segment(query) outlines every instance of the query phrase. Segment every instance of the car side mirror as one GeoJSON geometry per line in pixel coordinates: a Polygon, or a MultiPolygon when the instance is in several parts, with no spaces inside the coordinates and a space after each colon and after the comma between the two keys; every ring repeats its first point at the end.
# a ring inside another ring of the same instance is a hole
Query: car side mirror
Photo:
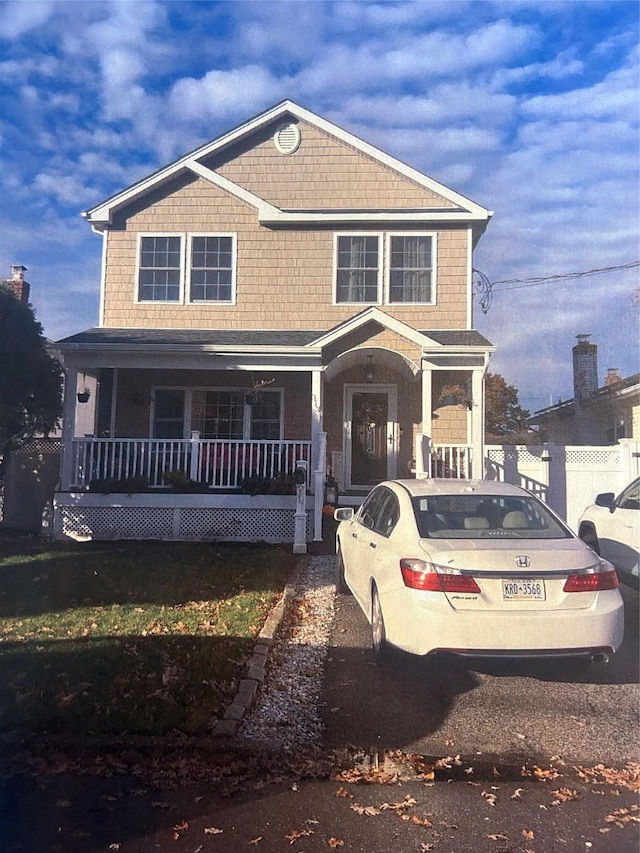
{"type": "Polygon", "coordinates": [[[334,519],[338,521],[348,521],[352,519],[354,515],[354,510],[351,506],[346,508],[339,508],[334,511],[334,519]]]}
{"type": "Polygon", "coordinates": [[[612,492],[608,492],[606,493],[602,493],[596,496],[595,500],[595,504],[598,506],[608,508],[612,513],[615,508],[615,494],[612,492]]]}

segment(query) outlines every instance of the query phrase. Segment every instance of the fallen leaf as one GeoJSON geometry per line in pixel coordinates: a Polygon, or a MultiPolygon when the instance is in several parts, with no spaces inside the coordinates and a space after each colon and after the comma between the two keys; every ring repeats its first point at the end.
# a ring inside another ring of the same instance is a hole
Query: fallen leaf
{"type": "Polygon", "coordinates": [[[313,834],[313,830],[305,829],[300,830],[291,830],[289,834],[285,836],[287,840],[289,840],[290,845],[302,837],[309,836],[313,834]]]}
{"type": "Polygon", "coordinates": [[[369,816],[374,816],[380,814],[380,810],[372,806],[362,806],[356,803],[350,804],[350,808],[359,814],[369,816]]]}
{"type": "Polygon", "coordinates": [[[510,797],[510,799],[514,799],[521,798],[521,795],[524,790],[525,789],[519,788],[518,787],[510,797]]]}
{"type": "Polygon", "coordinates": [[[492,840],[503,840],[507,841],[509,840],[507,835],[499,833],[495,834],[487,834],[487,836],[486,837],[492,840]]]}
{"type": "Polygon", "coordinates": [[[533,831],[523,829],[522,832],[522,836],[529,840],[531,840],[535,837],[533,831]]]}
{"type": "Polygon", "coordinates": [[[420,817],[416,815],[411,816],[411,822],[417,825],[429,827],[433,827],[433,823],[426,817],[420,817]]]}
{"type": "Polygon", "coordinates": [[[605,822],[613,824],[620,828],[624,828],[625,824],[632,823],[640,823],[640,817],[637,813],[639,809],[638,805],[633,805],[629,808],[621,808],[616,810],[605,817],[605,822]]]}
{"type": "Polygon", "coordinates": [[[342,787],[341,787],[333,793],[335,797],[353,798],[354,795],[349,792],[349,791],[342,787]]]}
{"type": "Polygon", "coordinates": [[[72,805],[71,801],[67,800],[58,800],[56,803],[56,807],[64,808],[68,808],[72,805]]]}
{"type": "Polygon", "coordinates": [[[248,843],[255,846],[262,840],[263,836],[259,836],[249,841],[248,843]]]}
{"type": "Polygon", "coordinates": [[[422,842],[421,845],[420,850],[423,851],[430,851],[434,849],[434,844],[422,842]]]}
{"type": "Polygon", "coordinates": [[[204,829],[204,833],[207,834],[219,834],[223,833],[223,829],[222,829],[215,827],[205,827],[204,829]]]}
{"type": "Polygon", "coordinates": [[[486,791],[482,791],[481,796],[486,799],[489,805],[494,806],[497,800],[497,795],[493,794],[486,791]]]}
{"type": "Polygon", "coordinates": [[[335,848],[344,846],[344,841],[340,839],[333,837],[332,837],[328,839],[328,844],[331,848],[335,848]]]}
{"type": "Polygon", "coordinates": [[[564,787],[551,792],[555,795],[555,799],[550,803],[553,805],[557,805],[568,801],[575,800],[579,798],[578,791],[564,787]]]}

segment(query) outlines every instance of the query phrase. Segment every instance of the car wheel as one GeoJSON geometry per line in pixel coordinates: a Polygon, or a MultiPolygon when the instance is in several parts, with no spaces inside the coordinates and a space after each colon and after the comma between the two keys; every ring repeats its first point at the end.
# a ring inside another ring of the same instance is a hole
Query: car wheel
{"type": "Polygon", "coordinates": [[[579,534],[579,538],[597,554],[601,555],[599,543],[595,528],[590,524],[584,524],[580,526],[579,534]]]}
{"type": "Polygon", "coordinates": [[[381,664],[387,656],[389,648],[387,641],[383,615],[377,588],[374,583],[372,590],[371,609],[371,629],[372,645],[377,663],[381,664]]]}
{"type": "Polygon", "coordinates": [[[338,544],[335,562],[335,584],[337,593],[350,594],[352,593],[346,582],[345,577],[345,571],[344,562],[340,547],[338,544]]]}

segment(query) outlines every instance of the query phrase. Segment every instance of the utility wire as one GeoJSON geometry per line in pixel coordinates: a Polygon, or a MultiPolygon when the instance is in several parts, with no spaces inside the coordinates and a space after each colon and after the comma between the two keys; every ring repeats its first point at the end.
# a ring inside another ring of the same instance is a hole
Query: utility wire
{"type": "Polygon", "coordinates": [[[567,281],[616,271],[632,269],[640,266],[640,260],[629,263],[584,271],[518,279],[520,278],[498,280],[491,282],[485,274],[474,268],[473,273],[477,276],[474,287],[478,296],[483,313],[487,314],[491,305],[496,285],[503,284],[509,284],[514,286],[501,288],[495,292],[500,293],[537,286],[550,282],[567,281]]]}

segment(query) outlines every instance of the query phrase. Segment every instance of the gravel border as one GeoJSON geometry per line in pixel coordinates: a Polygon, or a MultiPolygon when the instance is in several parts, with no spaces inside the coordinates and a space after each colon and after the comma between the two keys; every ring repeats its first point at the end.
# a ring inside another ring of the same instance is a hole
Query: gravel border
{"type": "Polygon", "coordinates": [[[244,745],[283,751],[318,744],[323,730],[319,709],[319,701],[325,662],[334,614],[334,556],[307,556],[299,560],[280,600],[271,611],[257,640],[244,677],[239,684],[236,697],[213,729],[214,736],[239,739],[244,745]]]}

